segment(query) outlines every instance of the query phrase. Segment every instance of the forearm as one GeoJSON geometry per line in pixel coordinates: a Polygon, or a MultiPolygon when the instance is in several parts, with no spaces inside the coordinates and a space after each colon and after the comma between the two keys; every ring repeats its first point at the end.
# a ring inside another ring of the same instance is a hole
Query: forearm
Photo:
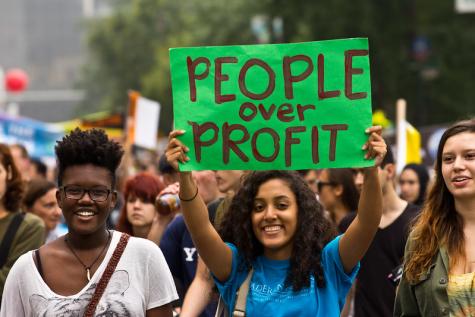
{"type": "Polygon", "coordinates": [[[360,198],[357,215],[341,239],[339,245],[339,249],[342,262],[346,272],[349,273],[365,254],[371,243],[378,228],[382,213],[382,192],[379,183],[378,168],[370,168],[365,171],[365,175],[363,187],[360,198]]]}
{"type": "Polygon", "coordinates": [[[188,289],[183,302],[182,309],[180,316],[183,317],[197,317],[204,311],[206,307],[209,303],[212,295],[212,288],[214,284],[211,279],[206,279],[197,276],[193,281],[188,289]]]}
{"type": "Polygon", "coordinates": [[[222,240],[209,220],[208,212],[207,208],[199,194],[197,195],[197,187],[191,176],[191,173],[180,173],[180,193],[183,215],[187,226],[198,252],[206,264],[219,280],[226,280],[231,270],[232,253],[230,249],[222,240]],[[194,199],[192,199],[196,195],[194,199]]]}
{"type": "Polygon", "coordinates": [[[358,206],[357,218],[364,230],[375,233],[378,227],[381,219],[383,206],[382,201],[382,192],[379,181],[378,168],[375,167],[365,169],[364,176],[364,181],[358,206]]]}
{"type": "Polygon", "coordinates": [[[213,232],[214,230],[209,220],[207,208],[199,193],[197,193],[198,188],[191,175],[191,173],[180,173],[180,192],[182,211],[187,227],[198,250],[201,255],[201,250],[209,242],[208,240],[214,236],[213,232]],[[188,200],[195,196],[196,196],[193,200],[188,200]]]}

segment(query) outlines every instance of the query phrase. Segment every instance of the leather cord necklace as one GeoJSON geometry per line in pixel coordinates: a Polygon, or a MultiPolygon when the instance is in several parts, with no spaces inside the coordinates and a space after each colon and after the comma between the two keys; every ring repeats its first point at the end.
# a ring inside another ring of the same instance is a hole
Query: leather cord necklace
{"type": "Polygon", "coordinates": [[[108,234],[108,238],[107,242],[99,254],[96,258],[89,266],[85,265],[83,261],[81,260],[72,247],[69,241],[67,236],[65,236],[64,240],[66,244],[72,253],[84,268],[86,272],[86,276],[89,282],[91,280],[91,276],[90,271],[92,267],[98,260],[104,252],[109,244],[111,239],[111,234],[109,230],[107,230],[108,234]]]}

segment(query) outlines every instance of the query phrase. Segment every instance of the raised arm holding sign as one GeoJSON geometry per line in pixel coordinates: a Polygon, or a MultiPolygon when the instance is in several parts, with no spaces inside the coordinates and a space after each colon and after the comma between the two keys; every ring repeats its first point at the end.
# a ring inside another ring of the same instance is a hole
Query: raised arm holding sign
{"type": "Polygon", "coordinates": [[[181,167],[185,170],[214,169],[295,169],[341,167],[349,166],[358,167],[370,166],[371,162],[365,161],[361,149],[356,145],[365,143],[365,129],[371,125],[371,101],[368,44],[367,39],[341,40],[291,44],[217,47],[179,48],[170,50],[175,122],[175,128],[192,132],[183,136],[183,141],[191,148],[189,164],[181,167]]]}
{"type": "MultiPolygon", "coordinates": [[[[362,89],[359,81],[353,81],[351,90],[345,90],[346,79],[342,81],[344,93],[338,93],[338,75],[327,81],[324,98],[318,97],[318,81],[310,80],[313,69],[308,59],[290,54],[290,75],[284,75],[281,84],[288,78],[288,87],[284,85],[279,98],[269,100],[271,106],[257,104],[256,113],[238,110],[244,105],[250,109],[256,102],[244,101],[243,96],[276,92],[278,74],[286,74],[286,61],[282,64],[280,70],[263,61],[254,63],[264,69],[271,69],[277,75],[266,77],[265,86],[260,86],[257,76],[246,75],[250,70],[234,72],[223,64],[216,64],[217,55],[210,54],[192,55],[190,62],[193,77],[184,77],[191,90],[174,84],[175,113],[177,130],[171,132],[166,154],[168,162],[180,172],[180,196],[184,218],[198,252],[213,274],[219,291],[229,310],[234,308],[237,290],[247,276],[250,268],[254,268],[245,316],[339,316],[347,293],[358,270],[358,263],[371,243],[381,218],[382,198],[377,169],[386,152],[386,145],[381,136],[381,127],[367,128],[366,113],[372,114],[369,100],[369,73],[367,90],[362,89]],[[275,170],[318,167],[373,166],[365,169],[365,179],[358,208],[358,214],[344,235],[328,241],[328,232],[331,227],[313,193],[300,177],[293,172],[275,170]],[[274,171],[257,171],[249,174],[233,200],[222,224],[229,223],[231,241],[223,242],[209,220],[207,211],[189,171],[203,168],[221,169],[232,168],[260,170],[269,168],[274,171]],[[310,94],[302,93],[314,85],[317,97],[312,104],[305,100],[310,94]],[[313,105],[307,112],[301,111],[301,121],[297,104],[313,105]],[[293,60],[308,61],[295,68],[291,68],[293,60]],[[290,96],[293,101],[283,108],[278,109],[290,96]],[[219,105],[215,101],[215,91],[219,91],[219,105]],[[240,95],[231,89],[242,86],[240,95]],[[184,119],[185,108],[188,113],[188,123],[184,119]],[[297,139],[294,133],[308,136],[297,139]],[[238,82],[230,83],[237,73],[238,82]],[[229,83],[217,89],[215,84],[229,83]],[[247,85],[247,78],[257,86],[247,85]],[[206,102],[194,104],[204,97],[206,102]],[[328,138],[320,138],[323,130],[328,138]],[[306,79],[314,83],[305,86],[306,79]],[[264,139],[266,133],[274,137],[264,139]],[[268,78],[275,78],[275,85],[268,78]],[[293,117],[289,122],[281,120],[293,117]],[[228,105],[230,110],[222,111],[228,105]],[[255,122],[258,117],[264,118],[255,122]]],[[[297,44],[238,47],[247,52],[246,61],[258,59],[265,53],[276,57],[279,50],[294,50],[297,44]]],[[[337,59],[345,49],[337,45],[325,53],[337,59]]],[[[351,75],[363,76],[361,68],[355,72],[353,59],[349,67],[351,75]]],[[[230,56],[235,46],[228,49],[219,48],[230,56]]],[[[352,44],[367,45],[366,40],[359,40],[352,44]]],[[[177,79],[173,66],[175,58],[172,58],[172,77],[177,79]]],[[[308,44],[319,48],[319,42],[308,44]]],[[[345,69],[343,62],[335,64],[345,69]]],[[[228,64],[237,64],[233,58],[228,64]]]]}

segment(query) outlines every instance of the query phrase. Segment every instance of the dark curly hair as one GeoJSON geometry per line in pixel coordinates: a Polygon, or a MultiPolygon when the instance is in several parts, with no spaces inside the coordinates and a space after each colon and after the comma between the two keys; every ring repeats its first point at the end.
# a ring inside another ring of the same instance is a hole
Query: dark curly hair
{"type": "Polygon", "coordinates": [[[5,209],[10,212],[16,212],[20,209],[21,201],[22,201],[25,189],[25,185],[19,172],[15,164],[9,148],[6,144],[0,144],[0,162],[5,170],[7,174],[6,181],[6,190],[4,196],[2,198],[5,209]]]}
{"type": "Polygon", "coordinates": [[[323,247],[335,236],[336,231],[332,224],[324,215],[322,207],[311,190],[300,175],[296,172],[288,171],[256,171],[249,174],[245,179],[241,188],[234,197],[228,210],[219,228],[219,232],[223,240],[235,244],[244,258],[244,267],[239,269],[247,270],[251,267],[251,263],[258,256],[263,254],[263,247],[254,234],[251,219],[251,214],[253,210],[254,200],[261,185],[269,180],[278,179],[286,182],[296,197],[298,212],[297,228],[294,239],[290,265],[285,284],[286,288],[292,285],[294,292],[310,286],[310,275],[314,276],[318,287],[324,287],[325,283],[323,269],[321,263],[321,255],[323,247]]]}
{"type": "Polygon", "coordinates": [[[104,131],[99,129],[93,129],[84,131],[77,128],[55,145],[55,151],[57,159],[58,173],[58,185],[61,186],[64,172],[68,167],[72,166],[90,164],[105,168],[110,172],[112,180],[112,186],[115,187],[115,174],[124,152],[121,145],[114,141],[110,140],[104,131]]]}

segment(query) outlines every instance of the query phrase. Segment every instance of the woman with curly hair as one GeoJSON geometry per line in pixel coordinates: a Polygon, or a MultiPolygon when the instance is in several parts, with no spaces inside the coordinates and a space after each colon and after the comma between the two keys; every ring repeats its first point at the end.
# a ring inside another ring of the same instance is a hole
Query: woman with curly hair
{"type": "Polygon", "coordinates": [[[116,182],[116,171],[123,154],[123,149],[118,143],[108,138],[104,131],[95,129],[84,131],[76,129],[58,141],[55,150],[58,167],[58,182],[59,188],[56,194],[57,201],[62,210],[68,229],[67,234],[56,239],[36,250],[25,253],[20,257],[12,268],[6,281],[0,317],[53,316],[123,316],[172,317],[171,303],[178,298],[171,274],[162,253],[157,245],[153,242],[108,229],[105,222],[117,201],[116,182]]]}
{"type": "MultiPolygon", "coordinates": [[[[257,171],[247,176],[241,188],[234,198],[222,227],[223,238],[232,243],[225,243],[209,221],[205,205],[199,197],[196,186],[189,172],[180,172],[180,193],[183,215],[199,254],[213,274],[218,289],[229,311],[235,307],[236,293],[252,268],[253,272],[251,279],[245,312],[245,316],[317,316],[334,317],[339,316],[347,293],[358,270],[358,263],[369,246],[380,222],[382,203],[377,168],[368,168],[365,172],[365,180],[357,217],[345,234],[329,241],[332,227],[323,214],[323,209],[308,186],[296,172],[282,171],[257,171]]],[[[366,158],[375,158],[376,167],[380,163],[386,151],[386,144],[380,135],[381,127],[368,128],[369,139],[364,147],[368,152],[366,158]]],[[[171,165],[178,170],[178,161],[185,162],[189,159],[186,154],[188,148],[175,138],[185,132],[176,130],[171,133],[166,155],[171,165]]]]}
{"type": "Polygon", "coordinates": [[[24,193],[24,183],[22,180],[21,175],[14,163],[9,147],[4,144],[0,144],[0,243],[1,247],[0,256],[0,297],[1,297],[6,278],[11,268],[18,258],[25,252],[38,248],[44,243],[45,237],[45,229],[42,220],[34,215],[30,214],[25,214],[20,211],[20,206],[24,193]]]}
{"type": "Polygon", "coordinates": [[[475,119],[457,122],[444,132],[439,143],[435,168],[435,181],[430,190],[421,213],[413,228],[406,246],[404,273],[397,292],[394,316],[472,316],[475,312],[475,119]]]}

